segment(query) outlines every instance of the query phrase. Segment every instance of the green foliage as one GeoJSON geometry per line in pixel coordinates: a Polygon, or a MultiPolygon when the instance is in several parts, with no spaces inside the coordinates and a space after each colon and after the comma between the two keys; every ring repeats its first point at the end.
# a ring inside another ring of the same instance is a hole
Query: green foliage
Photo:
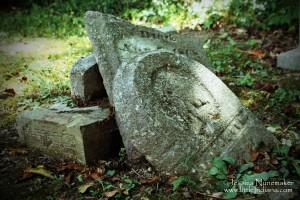
{"type": "Polygon", "coordinates": [[[106,175],[112,177],[110,176],[114,176],[116,172],[114,171],[116,170],[108,170],[106,173],[106,175]]]}
{"type": "Polygon", "coordinates": [[[240,165],[237,165],[236,160],[231,157],[227,157],[221,158],[216,156],[212,161],[212,167],[207,172],[216,179],[215,188],[221,191],[225,192],[223,197],[226,199],[232,199],[237,197],[239,191],[247,192],[251,192],[257,194],[261,193],[259,189],[255,185],[255,181],[260,179],[266,181],[273,177],[280,175],[277,171],[272,170],[267,172],[255,173],[252,170],[255,164],[251,162],[240,165]]]}
{"type": "Polygon", "coordinates": [[[85,35],[83,17],[85,12],[89,10],[99,11],[116,15],[121,15],[130,9],[137,9],[141,7],[147,7],[149,1],[127,0],[123,1],[113,0],[88,0],[84,1],[78,0],[67,0],[69,1],[55,0],[42,3],[39,1],[32,1],[31,9],[26,10],[22,9],[8,13],[4,13],[0,12],[1,21],[0,22],[0,30],[9,34],[20,34],[23,36],[30,36],[67,37],[73,35],[81,36],[85,35]]]}
{"type": "Polygon", "coordinates": [[[190,180],[192,179],[186,176],[180,176],[177,178],[173,181],[172,180],[173,191],[175,191],[182,185],[194,186],[197,184],[192,180],[190,180]]]}
{"type": "Polygon", "coordinates": [[[295,174],[297,174],[300,178],[300,160],[293,157],[289,154],[291,147],[286,145],[281,145],[283,146],[276,147],[273,151],[278,154],[278,156],[277,158],[280,162],[283,168],[284,173],[283,175],[285,179],[288,175],[289,175],[290,171],[295,174]]]}
{"type": "Polygon", "coordinates": [[[250,49],[255,48],[259,46],[259,42],[253,39],[246,42],[236,41],[226,33],[222,34],[213,40],[209,40],[205,45],[209,59],[210,59],[215,72],[220,76],[224,77],[225,81],[230,81],[235,83],[235,85],[248,87],[252,88],[255,84],[256,80],[262,80],[266,79],[271,72],[268,66],[263,66],[258,58],[253,57],[246,49],[250,49]],[[220,43],[222,43],[222,48],[220,48],[220,43]]]}
{"type": "Polygon", "coordinates": [[[222,16],[216,13],[212,13],[214,14],[209,14],[209,17],[204,21],[203,26],[205,29],[208,29],[212,27],[212,25],[213,25],[222,18],[222,16]]]}
{"type": "Polygon", "coordinates": [[[151,24],[159,24],[170,25],[174,27],[181,28],[188,23],[190,23],[192,19],[196,18],[196,15],[191,11],[189,2],[181,0],[163,0],[161,1],[156,0],[150,1],[147,7],[140,8],[136,9],[129,9],[125,12],[124,17],[130,19],[135,22],[141,22],[151,24]]]}
{"type": "Polygon", "coordinates": [[[298,11],[298,1],[290,0],[258,0],[254,5],[254,1],[250,0],[243,1],[239,0],[233,0],[230,7],[228,14],[227,19],[230,23],[233,23],[241,27],[253,27],[255,26],[261,28],[270,28],[278,26],[284,26],[289,27],[294,29],[297,27],[298,11]]]}
{"type": "Polygon", "coordinates": [[[254,85],[255,80],[254,79],[248,71],[246,74],[247,75],[241,76],[238,80],[238,85],[242,86],[246,86],[250,87],[254,85]]]}
{"type": "Polygon", "coordinates": [[[300,90],[295,89],[291,89],[283,88],[279,87],[281,88],[276,89],[270,100],[270,104],[271,106],[275,106],[280,107],[288,105],[292,102],[295,102],[300,100],[300,90]]]}

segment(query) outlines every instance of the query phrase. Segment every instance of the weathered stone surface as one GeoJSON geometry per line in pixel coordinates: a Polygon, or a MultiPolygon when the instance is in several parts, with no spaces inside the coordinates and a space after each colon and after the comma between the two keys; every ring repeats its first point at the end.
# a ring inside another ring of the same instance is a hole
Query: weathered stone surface
{"type": "Polygon", "coordinates": [[[71,93],[74,100],[79,104],[87,104],[90,100],[97,99],[101,97],[107,96],[103,83],[102,78],[97,65],[96,60],[93,54],[86,57],[80,58],[73,66],[71,70],[70,76],[71,84],[71,93]]]}
{"type": "Polygon", "coordinates": [[[300,45],[299,47],[290,51],[285,52],[278,55],[277,60],[277,66],[281,68],[288,69],[296,70],[300,70],[300,45]]]}
{"type": "MultiPolygon", "coordinates": [[[[300,70],[300,19],[299,22],[299,44],[298,48],[282,53],[278,55],[277,60],[277,66],[284,69],[299,70],[300,70]]],[[[300,18],[300,0],[299,3],[299,20],[300,18]]]]}
{"type": "Polygon", "coordinates": [[[121,140],[114,118],[110,116],[110,109],[108,108],[91,107],[81,108],[74,108],[56,107],[51,109],[46,109],[42,108],[32,111],[23,112],[17,119],[17,128],[20,141],[30,147],[36,148],[49,155],[58,158],[73,159],[85,164],[94,162],[101,159],[106,159],[117,154],[120,147],[121,140]]]}
{"type": "Polygon", "coordinates": [[[100,72],[102,75],[105,88],[111,103],[113,106],[112,93],[112,84],[116,73],[120,65],[125,62],[129,62],[139,55],[143,53],[164,49],[184,55],[198,61],[206,66],[210,66],[207,58],[202,47],[204,42],[197,37],[186,37],[176,34],[166,33],[150,28],[134,25],[126,21],[111,15],[104,14],[97,12],[88,11],[85,17],[87,32],[94,48],[94,52],[99,68],[100,72]]]}
{"type": "Polygon", "coordinates": [[[144,156],[158,170],[170,173],[190,175],[201,179],[205,177],[210,160],[215,156],[232,156],[238,159],[250,159],[250,150],[262,144],[273,145],[277,141],[272,134],[267,131],[262,124],[250,111],[243,107],[239,100],[225,84],[203,65],[184,56],[160,50],[141,55],[131,62],[120,67],[114,80],[113,91],[113,100],[115,104],[116,116],[123,142],[128,154],[129,158],[134,159],[144,156]]]}

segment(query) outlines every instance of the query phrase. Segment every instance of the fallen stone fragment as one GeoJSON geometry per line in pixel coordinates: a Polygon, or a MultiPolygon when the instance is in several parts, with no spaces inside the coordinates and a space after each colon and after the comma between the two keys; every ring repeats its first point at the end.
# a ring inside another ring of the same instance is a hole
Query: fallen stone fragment
{"type": "MultiPolygon", "coordinates": [[[[285,52],[282,53],[278,55],[277,60],[277,66],[284,69],[299,70],[300,70],[300,19],[299,21],[299,46],[295,49],[285,52]]],[[[299,4],[299,20],[300,18],[300,1],[299,4]]]]}
{"type": "Polygon", "coordinates": [[[281,68],[288,69],[296,70],[300,70],[300,45],[298,48],[282,53],[278,55],[277,60],[277,66],[281,68]]]}
{"type": "Polygon", "coordinates": [[[214,74],[201,64],[184,56],[161,50],[140,55],[129,63],[121,66],[118,71],[114,80],[113,91],[113,100],[118,124],[127,153],[130,159],[134,160],[144,157],[157,169],[163,172],[182,175],[189,175],[198,179],[205,178],[211,160],[216,156],[231,156],[237,159],[250,160],[250,151],[261,145],[271,146],[277,143],[276,139],[250,111],[243,106],[231,90],[214,74]]]}
{"type": "Polygon", "coordinates": [[[102,78],[97,65],[96,60],[93,54],[86,57],[80,58],[73,66],[71,70],[70,76],[71,84],[71,93],[73,98],[77,104],[78,105],[86,105],[89,101],[99,99],[99,98],[107,96],[103,83],[102,78]]]}
{"type": "Polygon", "coordinates": [[[139,55],[143,53],[154,51],[161,49],[163,49],[183,55],[198,61],[208,67],[211,66],[203,49],[204,40],[203,42],[199,37],[193,36],[184,36],[168,32],[166,33],[150,28],[134,25],[120,18],[110,15],[97,12],[88,11],[85,16],[86,28],[94,49],[94,54],[97,61],[110,102],[113,106],[112,95],[112,86],[115,75],[120,65],[125,62],[129,62],[139,55]]]}
{"type": "Polygon", "coordinates": [[[92,107],[80,108],[69,108],[62,106],[49,109],[42,108],[32,111],[27,111],[18,116],[17,121],[17,128],[20,141],[30,147],[38,149],[47,154],[56,158],[72,159],[84,164],[94,163],[96,161],[110,158],[118,154],[121,143],[121,139],[114,119],[111,115],[109,108],[92,107]]]}

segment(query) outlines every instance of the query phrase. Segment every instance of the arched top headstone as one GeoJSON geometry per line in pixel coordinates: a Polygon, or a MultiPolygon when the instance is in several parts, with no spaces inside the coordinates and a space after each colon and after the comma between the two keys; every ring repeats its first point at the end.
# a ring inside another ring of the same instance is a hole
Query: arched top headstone
{"type": "Polygon", "coordinates": [[[247,155],[252,147],[257,146],[262,142],[269,144],[275,141],[272,135],[267,132],[262,125],[247,109],[243,107],[238,99],[224,83],[203,65],[184,56],[161,50],[140,55],[133,61],[120,67],[114,80],[113,91],[113,98],[119,126],[127,151],[133,160],[143,154],[148,161],[161,170],[175,173],[190,174],[202,174],[209,159],[205,158],[224,154],[236,157],[247,155]],[[246,145],[236,153],[236,146],[246,145]],[[250,140],[246,139],[250,129],[252,135],[250,140]],[[183,166],[187,158],[190,158],[188,166],[183,166]],[[240,145],[237,141],[242,142],[240,145]]]}

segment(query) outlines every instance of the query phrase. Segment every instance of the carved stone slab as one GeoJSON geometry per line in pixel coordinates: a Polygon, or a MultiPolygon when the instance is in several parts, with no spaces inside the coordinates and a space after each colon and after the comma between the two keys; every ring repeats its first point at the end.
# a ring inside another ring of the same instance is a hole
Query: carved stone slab
{"type": "Polygon", "coordinates": [[[109,108],[89,107],[85,108],[63,108],[45,109],[41,108],[36,110],[23,112],[17,119],[17,128],[20,141],[30,147],[36,148],[49,155],[60,159],[62,158],[76,160],[81,163],[85,164],[109,158],[117,154],[119,151],[121,140],[115,121],[110,115],[109,108]]]}
{"type": "Polygon", "coordinates": [[[129,62],[139,55],[143,53],[164,49],[173,52],[187,56],[207,66],[209,66],[208,60],[202,47],[203,43],[198,37],[194,36],[186,37],[176,34],[168,33],[164,33],[155,29],[135,25],[114,16],[97,12],[88,11],[85,16],[86,28],[94,49],[94,53],[101,73],[103,78],[105,87],[111,104],[113,105],[112,96],[112,85],[114,77],[120,65],[125,62],[129,62]]]}
{"type": "Polygon", "coordinates": [[[215,156],[232,156],[238,159],[250,159],[250,150],[262,144],[269,145],[276,143],[274,136],[265,129],[262,124],[250,111],[243,107],[239,100],[224,83],[203,65],[187,57],[161,50],[141,55],[131,62],[120,67],[114,80],[113,95],[117,120],[122,138],[130,159],[136,159],[143,156],[154,166],[159,170],[175,174],[191,175],[201,179],[207,174],[207,168],[211,159],[215,156]]]}
{"type": "Polygon", "coordinates": [[[96,60],[93,54],[86,57],[80,58],[72,67],[70,75],[71,87],[71,91],[72,97],[78,105],[83,105],[87,104],[90,100],[94,100],[103,97],[107,95],[103,84],[102,78],[97,65],[96,60]]]}

